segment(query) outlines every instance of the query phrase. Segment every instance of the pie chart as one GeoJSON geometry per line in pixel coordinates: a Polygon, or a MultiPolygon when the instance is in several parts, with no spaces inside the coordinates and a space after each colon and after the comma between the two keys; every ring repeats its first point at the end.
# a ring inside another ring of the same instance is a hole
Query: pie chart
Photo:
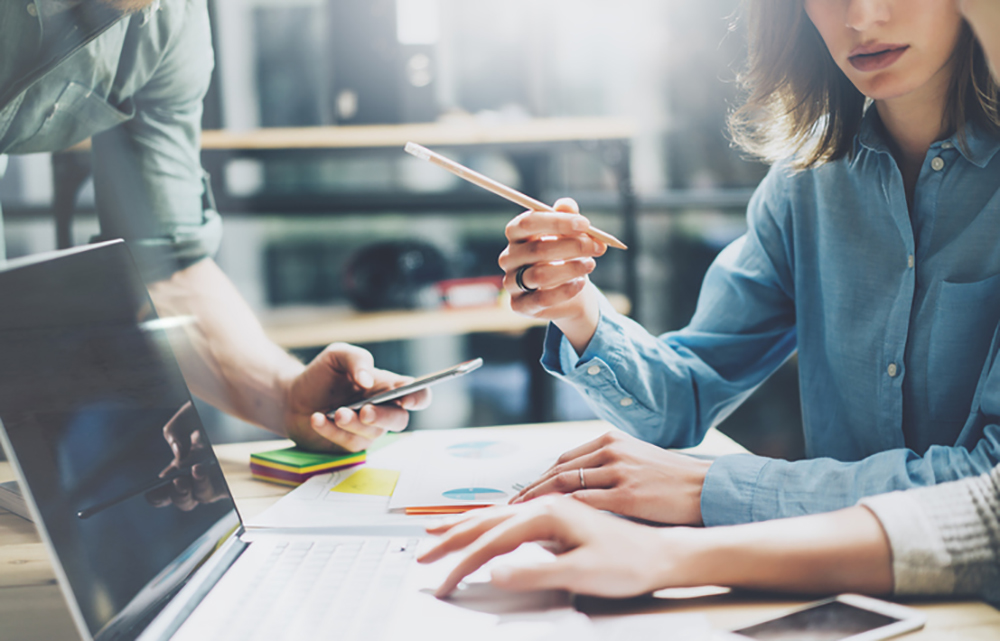
{"type": "Polygon", "coordinates": [[[475,502],[488,502],[501,500],[506,498],[507,494],[499,490],[487,488],[469,487],[471,488],[460,488],[446,491],[442,494],[445,498],[453,500],[475,502]]]}
{"type": "Polygon", "coordinates": [[[472,441],[452,445],[447,447],[448,453],[452,456],[460,458],[470,458],[475,459],[496,458],[508,455],[517,451],[516,445],[507,442],[495,441],[472,441]]]}

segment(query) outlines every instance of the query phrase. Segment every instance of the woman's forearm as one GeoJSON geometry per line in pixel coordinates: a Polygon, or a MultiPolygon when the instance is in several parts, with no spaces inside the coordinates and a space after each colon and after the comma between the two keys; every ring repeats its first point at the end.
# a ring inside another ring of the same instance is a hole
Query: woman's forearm
{"type": "MultiPolygon", "coordinates": [[[[864,507],[854,507],[836,512],[734,526],[683,532],[693,550],[660,580],[661,585],[714,585],[783,591],[824,593],[849,591],[870,594],[889,594],[893,588],[891,549],[877,518],[864,507]]],[[[669,530],[663,530],[666,545],[676,545],[669,530]]]]}

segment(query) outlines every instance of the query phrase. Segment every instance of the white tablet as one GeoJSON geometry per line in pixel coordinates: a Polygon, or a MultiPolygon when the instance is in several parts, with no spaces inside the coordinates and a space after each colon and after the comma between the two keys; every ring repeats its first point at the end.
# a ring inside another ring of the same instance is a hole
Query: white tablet
{"type": "Polygon", "coordinates": [[[726,639],[769,641],[877,641],[893,637],[922,628],[926,618],[924,614],[911,608],[869,597],[852,594],[845,594],[809,604],[780,617],[736,630],[726,639]]]}

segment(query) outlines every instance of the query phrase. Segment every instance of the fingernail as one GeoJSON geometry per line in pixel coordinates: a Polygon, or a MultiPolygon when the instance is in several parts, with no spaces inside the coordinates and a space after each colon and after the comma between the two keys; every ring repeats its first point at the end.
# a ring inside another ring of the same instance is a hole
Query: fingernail
{"type": "Polygon", "coordinates": [[[374,379],[371,373],[366,370],[362,370],[357,374],[356,378],[356,382],[362,387],[367,389],[374,385],[374,379]]]}
{"type": "Polygon", "coordinates": [[[375,419],[375,412],[371,405],[364,406],[359,414],[359,417],[362,423],[369,425],[373,423],[375,419]]]}
{"type": "Polygon", "coordinates": [[[572,222],[572,226],[573,230],[578,231],[584,231],[588,230],[590,226],[589,221],[585,218],[581,216],[575,216],[572,222]]]}

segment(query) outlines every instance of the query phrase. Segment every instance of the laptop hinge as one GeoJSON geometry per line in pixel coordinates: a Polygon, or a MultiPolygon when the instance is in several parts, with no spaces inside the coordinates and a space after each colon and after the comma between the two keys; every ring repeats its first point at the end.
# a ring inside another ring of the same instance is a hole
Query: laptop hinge
{"type": "Polygon", "coordinates": [[[241,527],[229,537],[221,547],[194,575],[183,588],[147,627],[137,641],[165,641],[174,635],[196,608],[242,553],[248,548],[249,544],[240,539],[241,527]]]}

